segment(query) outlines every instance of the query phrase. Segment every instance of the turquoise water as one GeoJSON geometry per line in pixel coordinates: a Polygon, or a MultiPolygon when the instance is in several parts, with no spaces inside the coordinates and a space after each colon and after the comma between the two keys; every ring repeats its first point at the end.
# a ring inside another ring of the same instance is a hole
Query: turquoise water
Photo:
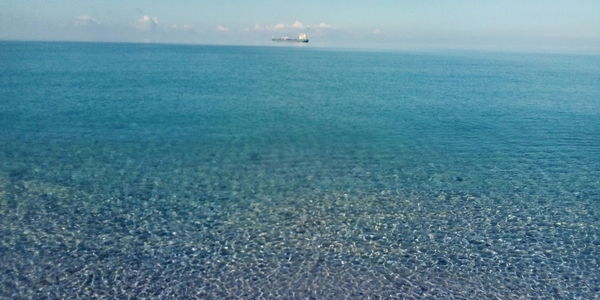
{"type": "Polygon", "coordinates": [[[600,298],[600,56],[460,52],[416,53],[340,51],[305,48],[194,46],[117,44],[0,42],[0,267],[0,297],[13,298],[167,297],[228,298],[450,298],[600,298]]]}

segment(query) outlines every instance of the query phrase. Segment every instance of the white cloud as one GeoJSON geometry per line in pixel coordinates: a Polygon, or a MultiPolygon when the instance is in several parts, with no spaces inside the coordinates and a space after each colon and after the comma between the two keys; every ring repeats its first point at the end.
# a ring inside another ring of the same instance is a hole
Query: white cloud
{"type": "Polygon", "coordinates": [[[188,24],[186,24],[182,25],[182,27],[183,29],[188,31],[193,30],[194,30],[194,27],[193,26],[188,24]]]}
{"type": "Polygon", "coordinates": [[[82,15],[75,18],[75,24],[78,25],[86,26],[87,25],[99,25],[100,23],[98,20],[90,16],[86,15],[82,15]]]}
{"type": "Polygon", "coordinates": [[[329,24],[322,22],[314,26],[312,27],[314,27],[322,29],[329,29],[333,27],[329,24]]]}
{"type": "Polygon", "coordinates": [[[151,17],[147,15],[144,15],[144,16],[137,20],[135,24],[136,27],[141,30],[146,31],[154,31],[158,26],[159,22],[157,17],[151,17]]]}
{"type": "Polygon", "coordinates": [[[252,27],[248,27],[243,29],[243,31],[247,32],[254,31],[256,32],[265,30],[265,29],[262,25],[258,24],[256,24],[252,27]]]}
{"type": "Polygon", "coordinates": [[[291,26],[293,28],[299,29],[303,29],[306,28],[304,24],[301,22],[296,20],[291,26]]]}
{"type": "Polygon", "coordinates": [[[378,35],[382,33],[383,32],[379,29],[377,28],[373,30],[372,33],[376,35],[378,35]]]}
{"type": "Polygon", "coordinates": [[[278,24],[277,24],[272,27],[269,28],[273,28],[275,30],[282,30],[287,28],[288,26],[285,24],[280,24],[282,23],[278,24]]]}
{"type": "MultiPolygon", "coordinates": [[[[304,30],[312,28],[317,29],[331,29],[333,28],[330,24],[323,22],[313,25],[307,25],[297,20],[290,24],[279,23],[274,25],[261,26],[257,24],[253,30],[255,31],[274,31],[295,30],[304,30]]],[[[253,29],[249,28],[245,31],[249,31],[253,29]]]]}
{"type": "Polygon", "coordinates": [[[230,31],[230,29],[229,28],[222,25],[218,25],[216,28],[217,31],[226,32],[230,31]]]}
{"type": "Polygon", "coordinates": [[[172,24],[170,27],[170,29],[176,31],[194,32],[198,31],[194,28],[194,26],[187,24],[180,25],[176,24],[172,24]]]}

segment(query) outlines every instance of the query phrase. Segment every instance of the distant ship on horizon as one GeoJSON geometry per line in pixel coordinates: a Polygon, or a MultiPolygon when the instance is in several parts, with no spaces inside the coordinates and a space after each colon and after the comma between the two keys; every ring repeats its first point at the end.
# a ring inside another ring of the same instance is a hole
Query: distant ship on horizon
{"type": "Polygon", "coordinates": [[[303,33],[299,34],[298,38],[289,38],[288,36],[284,36],[279,38],[272,38],[272,41],[275,42],[291,42],[304,43],[308,43],[309,41],[308,35],[306,33],[303,33]]]}

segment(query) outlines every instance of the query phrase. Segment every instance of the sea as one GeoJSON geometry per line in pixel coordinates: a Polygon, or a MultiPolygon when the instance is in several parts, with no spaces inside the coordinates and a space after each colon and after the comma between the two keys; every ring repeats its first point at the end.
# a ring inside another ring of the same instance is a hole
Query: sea
{"type": "Polygon", "coordinates": [[[378,51],[293,47],[260,47],[150,44],[0,41],[0,299],[192,299],[600,299],[600,55],[453,51],[378,51]]]}

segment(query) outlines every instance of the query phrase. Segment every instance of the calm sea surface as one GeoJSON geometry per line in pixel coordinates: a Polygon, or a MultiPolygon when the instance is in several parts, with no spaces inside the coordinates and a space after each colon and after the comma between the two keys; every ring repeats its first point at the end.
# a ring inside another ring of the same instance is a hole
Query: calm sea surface
{"type": "Polygon", "coordinates": [[[217,298],[399,298],[600,298],[600,56],[474,53],[401,53],[334,51],[307,48],[192,46],[123,44],[0,42],[0,298],[180,297],[217,298]]]}

